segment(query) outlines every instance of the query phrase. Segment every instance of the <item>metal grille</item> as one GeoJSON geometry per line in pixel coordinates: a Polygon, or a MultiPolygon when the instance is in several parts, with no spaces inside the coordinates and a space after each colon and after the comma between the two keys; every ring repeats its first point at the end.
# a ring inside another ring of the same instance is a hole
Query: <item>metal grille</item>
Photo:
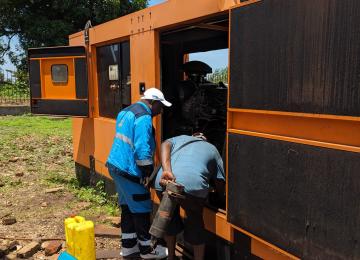
{"type": "Polygon", "coordinates": [[[24,83],[17,80],[13,73],[12,72],[10,77],[9,73],[5,74],[0,71],[0,105],[29,105],[30,95],[30,90],[29,85],[24,83]]]}

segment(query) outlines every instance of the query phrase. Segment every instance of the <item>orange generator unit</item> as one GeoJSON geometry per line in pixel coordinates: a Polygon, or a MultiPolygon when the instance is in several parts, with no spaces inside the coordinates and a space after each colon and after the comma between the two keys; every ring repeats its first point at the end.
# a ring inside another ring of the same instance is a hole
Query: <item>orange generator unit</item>
{"type": "Polygon", "coordinates": [[[86,183],[92,178],[105,180],[107,189],[111,189],[112,183],[105,165],[115,132],[115,118],[120,110],[138,100],[147,88],[158,87],[174,105],[154,121],[157,142],[179,134],[190,134],[197,129],[203,130],[220,151],[226,164],[226,205],[219,204],[211,196],[204,212],[204,218],[208,234],[207,259],[317,259],[360,259],[360,0],[169,0],[163,3],[87,29],[69,36],[69,46],[63,47],[29,49],[29,59],[32,113],[73,116],[73,141],[76,172],[79,179],[86,183]],[[195,83],[185,79],[184,67],[191,53],[228,49],[228,82],[212,83],[203,79],[206,69],[196,72],[199,80],[195,83]],[[191,84],[195,84],[195,92],[191,90],[191,84]]]}

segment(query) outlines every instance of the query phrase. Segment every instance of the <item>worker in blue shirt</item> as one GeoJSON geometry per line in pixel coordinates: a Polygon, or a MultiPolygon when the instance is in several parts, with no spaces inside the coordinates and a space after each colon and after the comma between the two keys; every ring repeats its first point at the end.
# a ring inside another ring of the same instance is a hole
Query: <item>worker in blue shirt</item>
{"type": "Polygon", "coordinates": [[[161,113],[164,106],[170,107],[171,103],[165,100],[163,93],[154,87],[144,91],[144,95],[139,102],[135,103],[124,109],[118,114],[116,122],[116,132],[111,150],[106,163],[110,174],[114,181],[119,198],[119,204],[121,208],[121,218],[122,240],[121,257],[127,257],[139,254],[144,259],[159,259],[167,257],[167,248],[157,245],[152,244],[149,232],[150,224],[150,214],[152,210],[152,205],[148,188],[144,187],[143,180],[150,176],[153,170],[153,157],[155,149],[155,135],[152,124],[152,117],[159,115],[161,113]]]}
{"type": "Polygon", "coordinates": [[[200,260],[204,259],[205,242],[206,231],[205,233],[203,218],[203,208],[211,187],[210,183],[214,181],[216,191],[219,197],[224,198],[225,177],[222,158],[215,146],[209,143],[204,135],[200,133],[197,133],[192,136],[183,135],[171,138],[162,143],[161,150],[161,160],[162,168],[160,168],[155,181],[155,188],[158,192],[159,197],[161,198],[161,193],[164,189],[166,185],[166,181],[174,181],[184,187],[185,199],[178,199],[179,205],[184,209],[185,213],[184,224],[181,219],[178,207],[167,229],[167,236],[165,237],[169,252],[168,259],[171,260],[175,259],[175,253],[176,235],[184,229],[184,239],[194,247],[194,260],[200,260]]]}

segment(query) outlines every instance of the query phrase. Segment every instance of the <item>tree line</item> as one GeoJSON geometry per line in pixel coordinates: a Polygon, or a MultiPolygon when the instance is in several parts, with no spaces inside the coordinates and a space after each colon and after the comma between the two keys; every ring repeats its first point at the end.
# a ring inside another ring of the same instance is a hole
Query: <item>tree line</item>
{"type": "Polygon", "coordinates": [[[68,45],[68,35],[83,30],[86,22],[90,20],[93,26],[144,8],[148,5],[148,0],[0,0],[0,65],[4,64],[4,59],[6,54],[19,71],[27,71],[26,52],[27,48],[38,47],[60,46],[68,45]],[[16,37],[19,43],[15,51],[10,49],[11,41],[16,37]]]}

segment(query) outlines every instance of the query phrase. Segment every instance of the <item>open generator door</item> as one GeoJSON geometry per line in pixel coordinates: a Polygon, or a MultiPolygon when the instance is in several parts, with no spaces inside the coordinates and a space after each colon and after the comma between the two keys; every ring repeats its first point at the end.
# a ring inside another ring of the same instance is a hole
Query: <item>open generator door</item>
{"type": "Polygon", "coordinates": [[[360,0],[341,1],[311,0],[266,0],[231,10],[230,45],[230,68],[228,138],[228,197],[227,218],[228,222],[301,259],[360,259],[360,223],[352,225],[351,219],[360,219],[360,210],[358,202],[360,182],[359,176],[360,160],[358,131],[349,129],[359,129],[360,104],[359,77],[360,67],[360,0]]]}
{"type": "Polygon", "coordinates": [[[52,115],[88,117],[89,113],[88,94],[88,82],[87,67],[86,50],[84,46],[72,46],[70,47],[60,47],[36,48],[28,50],[29,66],[29,72],[31,100],[31,111],[33,114],[52,115]]]}

